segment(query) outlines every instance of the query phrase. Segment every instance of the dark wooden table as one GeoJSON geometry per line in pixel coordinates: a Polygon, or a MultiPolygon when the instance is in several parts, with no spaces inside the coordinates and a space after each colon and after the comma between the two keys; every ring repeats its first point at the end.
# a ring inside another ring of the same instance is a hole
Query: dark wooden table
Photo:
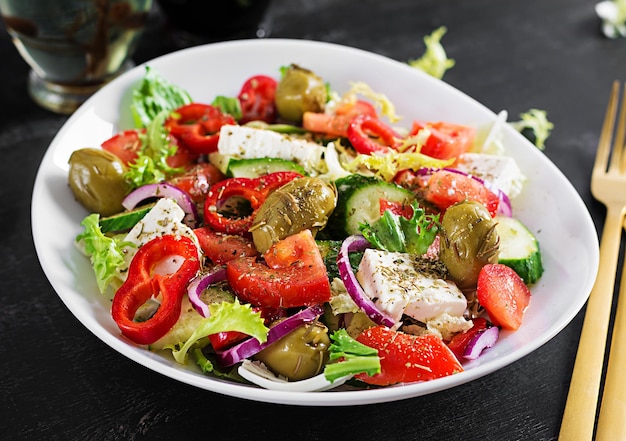
{"type": "MultiPolygon", "coordinates": [[[[0,438],[7,440],[41,439],[50,440],[180,440],[184,439],[247,440],[279,439],[322,440],[554,440],[558,434],[583,317],[583,310],[562,332],[538,350],[498,372],[451,390],[393,403],[342,408],[294,407],[245,401],[200,390],[152,372],[110,349],[78,322],[57,297],[40,268],[31,238],[30,201],[35,174],[46,148],[67,117],[50,113],[32,103],[26,92],[27,67],[2,28],[0,35],[0,174],[4,183],[0,186],[0,438]]],[[[586,203],[600,231],[605,209],[591,198],[589,187],[591,167],[612,80],[626,78],[626,40],[609,40],[602,35],[592,0],[533,0],[506,2],[499,0],[288,0],[272,0],[258,28],[212,40],[261,36],[328,41],[369,50],[402,61],[418,57],[424,50],[422,38],[442,24],[449,29],[442,43],[457,65],[443,79],[496,111],[507,110],[512,119],[530,108],[545,109],[555,126],[544,153],[567,175],[586,203]]],[[[134,58],[138,63],[181,47],[157,7],[150,17],[150,26],[134,58]]],[[[207,16],[207,25],[224,18],[207,16]]]]}

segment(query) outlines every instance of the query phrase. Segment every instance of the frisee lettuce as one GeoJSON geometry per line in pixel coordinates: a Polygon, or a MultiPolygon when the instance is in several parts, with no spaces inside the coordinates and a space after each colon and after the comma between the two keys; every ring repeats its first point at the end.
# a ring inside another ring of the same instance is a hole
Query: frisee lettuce
{"type": "Polygon", "coordinates": [[[520,114],[520,120],[508,123],[514,128],[523,134],[527,131],[530,131],[532,135],[531,141],[541,150],[545,150],[545,142],[550,135],[552,130],[554,127],[553,123],[548,120],[546,111],[535,109],[531,109],[528,111],[520,114]]]}
{"type": "Polygon", "coordinates": [[[432,168],[443,168],[451,165],[455,160],[454,158],[447,160],[436,159],[418,152],[403,152],[391,151],[382,155],[358,155],[351,161],[343,165],[346,170],[354,172],[363,166],[388,182],[401,170],[408,169],[416,170],[423,167],[432,168]]]}
{"type": "Polygon", "coordinates": [[[602,21],[602,33],[608,38],[615,39],[617,38],[626,37],[626,0],[606,0],[600,2],[595,5],[595,9],[596,13],[602,21]]]}
{"type": "Polygon", "coordinates": [[[168,131],[164,125],[165,120],[169,114],[169,111],[162,111],[149,123],[145,134],[140,135],[142,143],[141,148],[135,161],[128,166],[128,170],[125,175],[125,178],[132,188],[137,188],[143,185],[160,182],[165,180],[170,176],[182,172],[182,168],[174,168],[168,165],[167,159],[175,154],[177,150],[177,146],[170,141],[170,136],[168,131]]]}
{"type": "Polygon", "coordinates": [[[131,110],[135,126],[139,128],[147,127],[157,115],[165,111],[169,112],[183,105],[191,103],[192,99],[189,93],[180,87],[172,84],[161,76],[156,70],[146,65],[144,77],[137,87],[132,91],[131,110]]]}
{"type": "Polygon", "coordinates": [[[329,361],[340,360],[337,362],[333,362],[326,364],[324,371],[325,378],[332,383],[338,379],[347,376],[361,373],[365,373],[371,376],[381,372],[380,359],[378,355],[378,351],[361,343],[350,337],[346,330],[342,328],[334,332],[330,337],[333,342],[329,347],[329,361]]]}
{"type": "Polygon", "coordinates": [[[75,239],[89,257],[95,273],[97,285],[100,293],[104,293],[112,280],[118,276],[118,268],[125,266],[124,254],[122,250],[124,246],[129,245],[123,243],[117,239],[106,236],[102,232],[99,223],[100,215],[95,213],[85,217],[81,223],[85,230],[80,234],[75,239]]]}
{"type": "Polygon", "coordinates": [[[439,230],[439,215],[428,215],[415,201],[412,205],[413,213],[411,219],[393,213],[386,209],[381,218],[371,224],[362,224],[359,229],[363,235],[375,248],[387,251],[407,253],[421,255],[427,252],[429,247],[433,242],[439,230]]]}
{"type": "Polygon", "coordinates": [[[262,343],[266,342],[269,329],[265,326],[264,321],[259,312],[255,312],[249,304],[241,304],[236,298],[234,303],[229,302],[213,303],[209,305],[209,309],[210,313],[209,317],[202,319],[192,334],[179,349],[173,348],[172,354],[175,360],[182,364],[186,363],[188,351],[200,340],[209,335],[221,332],[232,331],[237,331],[249,335],[262,343]]]}
{"type": "Polygon", "coordinates": [[[424,41],[426,48],[425,52],[420,58],[407,61],[410,66],[421,70],[435,78],[442,79],[447,70],[451,69],[455,65],[455,61],[447,57],[446,51],[441,43],[441,39],[447,31],[447,27],[441,26],[430,34],[424,37],[424,41]]]}

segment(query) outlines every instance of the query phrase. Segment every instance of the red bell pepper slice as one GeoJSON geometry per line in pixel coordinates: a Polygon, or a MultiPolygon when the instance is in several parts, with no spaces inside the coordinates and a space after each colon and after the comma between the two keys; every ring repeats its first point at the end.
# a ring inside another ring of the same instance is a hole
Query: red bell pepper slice
{"type": "Polygon", "coordinates": [[[199,154],[207,154],[216,151],[219,139],[219,134],[221,127],[225,125],[236,124],[234,118],[230,115],[222,113],[218,108],[211,105],[199,103],[193,103],[182,106],[175,110],[165,122],[165,126],[169,129],[171,134],[183,145],[190,150],[199,154]]]}
{"type": "Polygon", "coordinates": [[[166,235],[154,239],[142,246],[132,260],[129,269],[127,279],[116,292],[112,304],[112,318],[126,337],[138,344],[150,344],[162,337],[172,328],[178,319],[181,311],[181,303],[190,280],[196,275],[200,266],[197,247],[189,237],[166,235]],[[147,320],[140,322],[133,321],[137,310],[153,296],[161,296],[161,303],[155,314],[147,320]],[[182,258],[182,263],[174,270],[169,272],[182,258]]]}
{"type": "Polygon", "coordinates": [[[270,193],[288,182],[298,177],[303,177],[299,173],[291,172],[276,172],[257,178],[232,178],[221,181],[209,189],[205,202],[204,209],[204,223],[217,231],[229,234],[245,234],[252,224],[257,211],[270,193]],[[249,203],[249,207],[241,208],[242,198],[249,203]]]}
{"type": "Polygon", "coordinates": [[[349,126],[347,132],[349,141],[357,152],[363,154],[371,154],[375,152],[387,152],[391,149],[395,149],[401,136],[390,127],[378,119],[369,115],[359,115],[353,119],[349,126]]]}
{"type": "Polygon", "coordinates": [[[257,75],[250,78],[244,83],[238,96],[242,111],[242,117],[239,122],[242,124],[256,120],[264,121],[268,123],[272,123],[276,120],[277,114],[275,103],[275,93],[277,86],[277,81],[270,77],[263,75],[257,75]]]}

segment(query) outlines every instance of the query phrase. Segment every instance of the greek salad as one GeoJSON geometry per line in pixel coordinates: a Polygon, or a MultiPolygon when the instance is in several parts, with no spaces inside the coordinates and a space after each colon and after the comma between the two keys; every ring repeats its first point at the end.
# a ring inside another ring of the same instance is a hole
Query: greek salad
{"type": "Polygon", "coordinates": [[[208,375],[259,384],[249,372],[262,372],[265,377],[293,384],[322,377],[325,390],[347,382],[354,387],[367,388],[431,380],[461,372],[466,362],[477,358],[496,343],[502,330],[517,331],[531,299],[530,288],[544,273],[538,240],[515,216],[512,201],[521,193],[526,178],[513,159],[503,154],[498,135],[501,118],[491,128],[472,127],[448,121],[423,121],[416,115],[400,117],[386,96],[363,82],[353,82],[342,95],[315,72],[294,64],[278,68],[275,75],[255,74],[242,85],[238,96],[217,96],[209,103],[195,101],[181,85],[174,85],[149,66],[131,94],[135,129],[121,131],[97,146],[74,150],[69,160],[69,186],[76,199],[88,210],[75,244],[91,261],[100,293],[111,298],[111,314],[125,340],[183,363],[195,363],[208,375]]]}

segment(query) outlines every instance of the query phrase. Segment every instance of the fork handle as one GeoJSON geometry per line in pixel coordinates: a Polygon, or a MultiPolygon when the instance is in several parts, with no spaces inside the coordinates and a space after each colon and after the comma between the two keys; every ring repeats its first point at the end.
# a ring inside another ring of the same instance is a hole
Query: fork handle
{"type": "Polygon", "coordinates": [[[596,433],[596,441],[626,440],[626,377],[625,373],[626,367],[626,262],[622,271],[621,282],[610,348],[608,364],[596,433]]]}
{"type": "Polygon", "coordinates": [[[614,288],[621,236],[623,213],[622,207],[609,205],[600,243],[600,263],[595,283],[588,300],[580,339],[560,432],[558,441],[592,441],[597,406],[599,389],[602,373],[607,334],[614,288]]]}

